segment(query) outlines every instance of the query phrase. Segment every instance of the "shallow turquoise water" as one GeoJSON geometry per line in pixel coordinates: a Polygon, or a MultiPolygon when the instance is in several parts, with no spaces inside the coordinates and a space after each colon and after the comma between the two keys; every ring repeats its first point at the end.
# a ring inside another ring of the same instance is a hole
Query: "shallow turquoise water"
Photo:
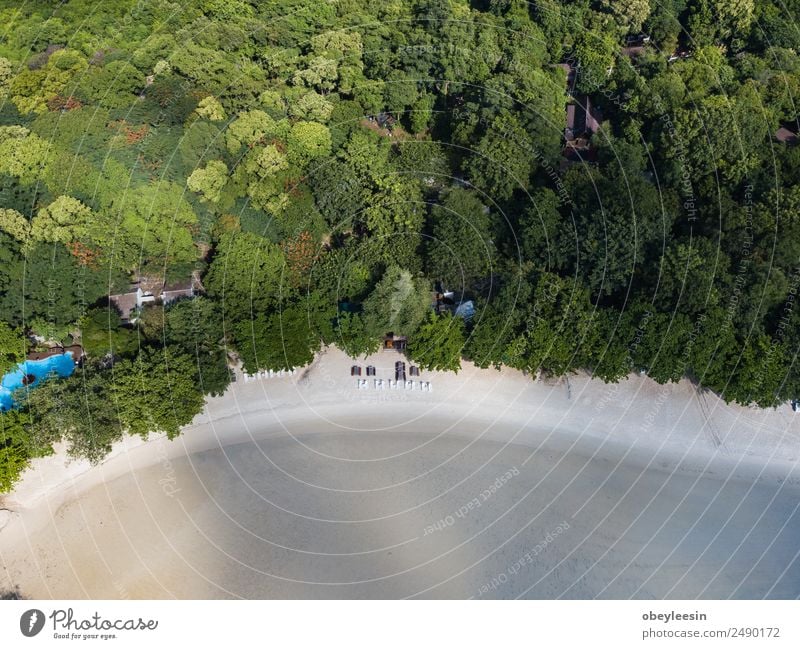
{"type": "Polygon", "coordinates": [[[51,376],[66,377],[73,373],[75,366],[75,361],[71,351],[37,361],[27,360],[18,364],[17,368],[5,374],[0,382],[0,411],[8,410],[14,406],[13,395],[14,391],[24,386],[23,381],[26,375],[32,375],[35,379],[26,387],[34,387],[51,376]]]}

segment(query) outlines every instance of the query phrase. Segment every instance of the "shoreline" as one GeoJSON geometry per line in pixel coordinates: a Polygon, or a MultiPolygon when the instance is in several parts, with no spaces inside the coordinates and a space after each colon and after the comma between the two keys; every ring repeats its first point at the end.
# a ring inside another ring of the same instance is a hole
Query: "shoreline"
{"type": "MultiPolygon", "coordinates": [[[[497,440],[533,447],[525,427],[536,428],[536,445],[553,443],[560,437],[601,436],[605,443],[705,461],[729,462],[789,472],[800,471],[800,419],[787,404],[771,410],[729,405],[712,393],[701,394],[686,378],[675,384],[660,385],[648,378],[632,374],[618,384],[607,384],[583,374],[552,380],[534,379],[514,369],[481,369],[470,365],[459,372],[423,372],[423,379],[432,381],[434,392],[377,389],[357,390],[348,369],[351,364],[374,364],[386,379],[398,357],[385,351],[354,360],[334,347],[321,352],[310,365],[290,375],[243,382],[241,372],[222,397],[209,397],[204,410],[172,441],[157,433],[146,439],[130,435],[114,445],[108,456],[97,465],[68,457],[63,442],[52,456],[34,459],[13,491],[0,497],[0,510],[25,511],[43,500],[71,490],[74,496],[103,481],[110,481],[130,471],[189,454],[278,435],[283,424],[341,419],[344,430],[381,431],[376,419],[401,417],[404,426],[423,417],[408,418],[405,403],[425,405],[424,416],[451,420],[454,427],[463,421],[485,422],[482,439],[493,439],[492,425],[505,418],[520,428],[510,440],[505,432],[497,440]],[[245,428],[267,425],[269,431],[218,438],[214,427],[228,419],[240,419],[245,428]],[[384,410],[371,413],[362,406],[378,402],[384,410]],[[641,418],[637,416],[644,402],[649,406],[641,418]],[[341,414],[352,406],[361,412],[341,414]],[[538,397],[538,403],[527,403],[529,397],[538,397]],[[575,425],[585,414],[585,425],[575,425]],[[658,444],[659,433],[667,436],[658,444]],[[670,413],[659,419],[661,411],[670,413]]],[[[451,434],[456,436],[465,432],[454,429],[451,434]]]]}
{"type": "MultiPolygon", "coordinates": [[[[94,467],[85,461],[66,463],[64,452],[36,461],[16,489],[0,505],[12,511],[0,519],[0,588],[18,586],[24,590],[54,566],[39,557],[61,556],[72,562],[69,543],[78,544],[87,527],[97,547],[113,547],[120,540],[97,542],[93,525],[121,525],[128,544],[128,531],[164,518],[190,516],[217,501],[212,487],[234,457],[251,454],[264,463],[259,471],[289,483],[284,512],[315,520],[328,520],[322,512],[311,516],[305,510],[330,497],[371,499],[384,493],[406,504],[399,514],[386,514],[381,507],[347,510],[352,521],[391,520],[397,515],[410,516],[436,502],[465,497],[467,488],[447,482],[446,476],[468,470],[464,455],[482,457],[480,466],[468,468],[475,474],[507,455],[526,479],[583,481],[584,495],[568,507],[591,516],[586,504],[624,474],[690,485],[701,484],[795,492],[800,486],[800,422],[788,406],[767,412],[727,405],[712,395],[699,395],[689,381],[663,386],[635,374],[619,384],[606,384],[580,375],[557,381],[537,381],[516,371],[465,367],[458,373],[423,372],[422,380],[431,380],[434,392],[356,389],[349,365],[374,364],[381,379],[392,375],[397,354],[381,353],[354,361],[337,349],[327,349],[309,367],[292,375],[243,383],[240,375],[224,396],[209,399],[204,412],[175,439],[129,437],[120,442],[106,460],[94,467]],[[289,471],[271,457],[299,451],[305,460],[289,471]],[[419,487],[445,475],[436,493],[406,502],[419,487]],[[443,448],[455,449],[431,467],[421,460],[443,448]],[[294,504],[290,492],[310,489],[318,496],[294,504]],[[65,521],[78,510],[82,520],[75,531],[65,521]],[[331,473],[305,475],[307,468],[318,463],[331,473]],[[581,476],[588,466],[598,475],[588,482],[581,476]]],[[[74,592],[45,582],[32,590],[35,596],[62,596],[74,592]]],[[[245,485],[227,508],[247,501],[250,484],[236,472],[232,479],[245,485]]],[[[171,534],[160,527],[155,532],[172,548],[171,534]]],[[[302,596],[306,594],[276,589],[274,596],[302,596]]],[[[151,557],[141,569],[149,573],[159,558],[151,557]]],[[[189,551],[197,540],[177,544],[189,551]]],[[[135,595],[148,598],[153,591],[144,589],[135,595]]],[[[415,523],[420,530],[438,520],[415,523]]],[[[116,591],[94,594],[114,598],[116,591]]],[[[397,540],[390,535],[379,548],[397,540]]],[[[270,490],[257,498],[272,499],[270,490]]],[[[78,557],[79,566],[92,565],[78,557]]],[[[444,544],[445,532],[435,538],[444,544]]]]}

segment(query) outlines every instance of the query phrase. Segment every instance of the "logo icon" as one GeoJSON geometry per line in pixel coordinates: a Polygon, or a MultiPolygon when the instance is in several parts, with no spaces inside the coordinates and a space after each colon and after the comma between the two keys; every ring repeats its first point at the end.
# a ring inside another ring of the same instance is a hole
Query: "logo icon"
{"type": "Polygon", "coordinates": [[[32,637],[37,635],[42,629],[45,623],[45,616],[43,612],[37,609],[30,609],[22,614],[20,621],[20,629],[23,635],[27,637],[32,637]]]}

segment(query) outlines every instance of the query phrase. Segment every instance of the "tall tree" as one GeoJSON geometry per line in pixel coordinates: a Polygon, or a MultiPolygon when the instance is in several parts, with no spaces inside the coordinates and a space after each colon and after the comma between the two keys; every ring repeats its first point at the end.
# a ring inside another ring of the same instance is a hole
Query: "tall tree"
{"type": "Polygon", "coordinates": [[[481,202],[475,192],[455,187],[447,193],[441,203],[433,207],[430,214],[431,234],[426,247],[427,267],[429,276],[443,280],[447,288],[464,290],[472,286],[476,280],[490,277],[495,253],[488,210],[481,202]]]}
{"type": "Polygon", "coordinates": [[[204,402],[202,393],[194,382],[195,364],[193,358],[186,354],[170,352],[166,350],[144,348],[134,360],[123,360],[114,366],[111,388],[112,403],[126,432],[139,435],[146,438],[150,433],[161,432],[172,438],[178,435],[181,427],[187,425],[202,408],[204,402]]]}
{"type": "Polygon", "coordinates": [[[368,331],[375,336],[380,336],[388,332],[411,336],[418,328],[431,304],[431,293],[427,282],[420,278],[416,278],[407,270],[397,267],[388,269],[363,304],[365,321],[368,331]]]}
{"type": "Polygon", "coordinates": [[[411,359],[424,369],[457,372],[461,366],[461,357],[465,342],[464,321],[458,317],[454,317],[449,313],[441,316],[434,314],[431,310],[426,320],[409,341],[408,346],[408,352],[411,359]]]}

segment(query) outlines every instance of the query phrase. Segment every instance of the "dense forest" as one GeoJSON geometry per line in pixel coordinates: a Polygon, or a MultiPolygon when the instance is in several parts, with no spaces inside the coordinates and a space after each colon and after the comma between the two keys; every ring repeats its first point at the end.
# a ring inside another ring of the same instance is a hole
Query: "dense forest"
{"type": "Polygon", "coordinates": [[[583,370],[612,383],[637,370],[664,384],[685,377],[731,401],[770,407],[800,395],[800,312],[794,308],[800,276],[800,153],[795,95],[800,93],[800,1],[772,0],[347,0],[45,1],[0,2],[0,368],[4,373],[36,349],[80,343],[86,355],[78,372],[17,395],[18,407],[0,414],[0,490],[8,490],[29,461],[66,439],[72,455],[98,461],[123,434],[179,433],[211,395],[224,393],[237,361],[248,371],[305,366],[328,344],[355,356],[377,350],[387,332],[408,336],[408,355],[423,368],[457,370],[464,361],[552,376],[583,370]],[[146,282],[193,286],[191,296],[124,313],[113,299],[146,282]],[[431,305],[433,291],[452,293],[453,306],[471,300],[476,309],[471,319],[431,305]]]}

